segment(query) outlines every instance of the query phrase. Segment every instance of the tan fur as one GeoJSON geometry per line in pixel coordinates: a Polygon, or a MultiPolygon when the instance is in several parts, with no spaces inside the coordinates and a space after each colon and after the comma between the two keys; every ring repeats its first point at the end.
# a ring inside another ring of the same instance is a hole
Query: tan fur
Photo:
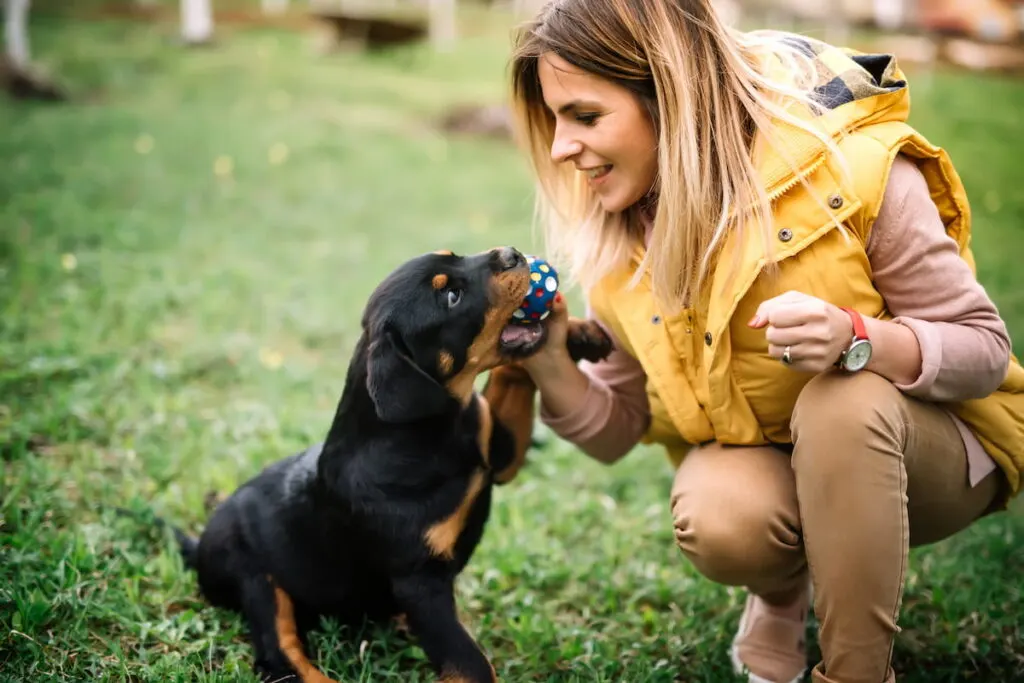
{"type": "Polygon", "coordinates": [[[463,530],[470,511],[485,482],[483,470],[476,470],[472,475],[466,492],[458,507],[446,518],[430,527],[426,532],[424,536],[425,541],[435,556],[451,560],[454,556],[454,547],[463,530]]]}
{"type": "Polygon", "coordinates": [[[478,444],[485,464],[490,465],[489,459],[490,445],[493,432],[493,420],[489,403],[485,397],[477,395],[479,418],[478,444]]]}
{"type": "Polygon", "coordinates": [[[479,374],[498,365],[502,360],[498,350],[500,334],[511,318],[512,314],[520,305],[530,286],[529,273],[525,270],[504,272],[492,278],[493,305],[486,313],[483,327],[467,352],[467,362],[460,372],[447,382],[448,392],[458,399],[463,407],[467,406],[473,395],[474,382],[479,374]]]}
{"type": "Polygon", "coordinates": [[[511,366],[502,366],[492,370],[486,387],[483,398],[497,420],[514,434],[515,452],[512,463],[505,469],[495,474],[495,480],[502,484],[513,479],[525,462],[533,428],[535,410],[534,403],[536,388],[532,380],[524,369],[511,366]]]}
{"type": "MultiPolygon", "coordinates": [[[[442,676],[439,683],[476,683],[474,680],[458,673],[447,671],[442,676]]],[[[492,665],[491,670],[492,680],[497,682],[497,676],[492,665]]]]}
{"type": "Polygon", "coordinates": [[[447,285],[448,281],[448,276],[445,274],[438,274],[434,276],[432,281],[432,285],[435,290],[441,290],[447,285]]]}
{"type": "Polygon", "coordinates": [[[452,370],[454,363],[454,357],[448,351],[442,350],[439,355],[438,364],[439,369],[442,375],[447,376],[452,370]]]}
{"type": "Polygon", "coordinates": [[[392,627],[398,632],[407,634],[411,632],[408,621],[408,617],[406,613],[400,613],[392,617],[392,627]]]}
{"type": "Polygon", "coordinates": [[[276,613],[275,626],[280,648],[296,671],[303,683],[338,683],[334,679],[328,678],[317,669],[310,661],[304,652],[297,632],[294,614],[293,604],[289,596],[280,588],[275,586],[276,613]]]}

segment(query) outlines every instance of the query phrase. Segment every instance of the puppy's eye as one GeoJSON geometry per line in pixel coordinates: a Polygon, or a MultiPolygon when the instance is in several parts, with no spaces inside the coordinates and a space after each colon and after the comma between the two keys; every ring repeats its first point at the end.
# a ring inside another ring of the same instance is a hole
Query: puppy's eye
{"type": "Polygon", "coordinates": [[[462,290],[458,289],[450,289],[447,293],[447,299],[448,307],[451,308],[455,307],[462,299],[462,290]]]}

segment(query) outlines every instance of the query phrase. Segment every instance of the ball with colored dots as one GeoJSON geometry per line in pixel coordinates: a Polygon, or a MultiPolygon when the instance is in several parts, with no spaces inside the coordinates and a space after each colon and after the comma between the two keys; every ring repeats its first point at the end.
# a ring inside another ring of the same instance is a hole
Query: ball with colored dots
{"type": "Polygon", "coordinates": [[[522,324],[529,324],[542,321],[550,314],[553,301],[557,293],[559,284],[557,272],[551,265],[541,258],[527,255],[527,261],[530,267],[530,274],[531,288],[524,298],[522,305],[513,314],[513,321],[522,324]]]}

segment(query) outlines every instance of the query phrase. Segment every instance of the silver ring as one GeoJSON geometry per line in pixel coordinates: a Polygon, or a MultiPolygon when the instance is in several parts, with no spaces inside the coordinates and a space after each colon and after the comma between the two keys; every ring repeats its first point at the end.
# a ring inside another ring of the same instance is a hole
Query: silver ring
{"type": "Polygon", "coordinates": [[[781,358],[781,362],[786,365],[791,365],[793,361],[791,354],[791,347],[787,345],[784,350],[781,358]]]}

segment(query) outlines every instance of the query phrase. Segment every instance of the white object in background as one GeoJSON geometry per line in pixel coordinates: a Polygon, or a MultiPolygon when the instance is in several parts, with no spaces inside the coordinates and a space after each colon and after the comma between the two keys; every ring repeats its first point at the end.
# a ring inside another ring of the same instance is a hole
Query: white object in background
{"type": "Polygon", "coordinates": [[[874,11],[876,24],[882,29],[891,30],[895,30],[899,28],[903,25],[906,13],[905,0],[874,0],[874,11]]]}
{"type": "Polygon", "coordinates": [[[454,43],[456,36],[456,0],[429,0],[429,32],[432,42],[437,49],[447,49],[454,43]]]}
{"type": "Polygon", "coordinates": [[[30,47],[27,27],[30,4],[30,0],[5,0],[4,9],[4,31],[6,55],[13,68],[20,70],[24,70],[28,68],[30,60],[30,47]]]}
{"type": "Polygon", "coordinates": [[[210,0],[181,0],[182,38],[188,43],[202,43],[208,41],[213,35],[213,14],[210,0]]]}
{"type": "Polygon", "coordinates": [[[288,9],[289,0],[261,0],[261,7],[264,14],[282,14],[288,9]]]}

